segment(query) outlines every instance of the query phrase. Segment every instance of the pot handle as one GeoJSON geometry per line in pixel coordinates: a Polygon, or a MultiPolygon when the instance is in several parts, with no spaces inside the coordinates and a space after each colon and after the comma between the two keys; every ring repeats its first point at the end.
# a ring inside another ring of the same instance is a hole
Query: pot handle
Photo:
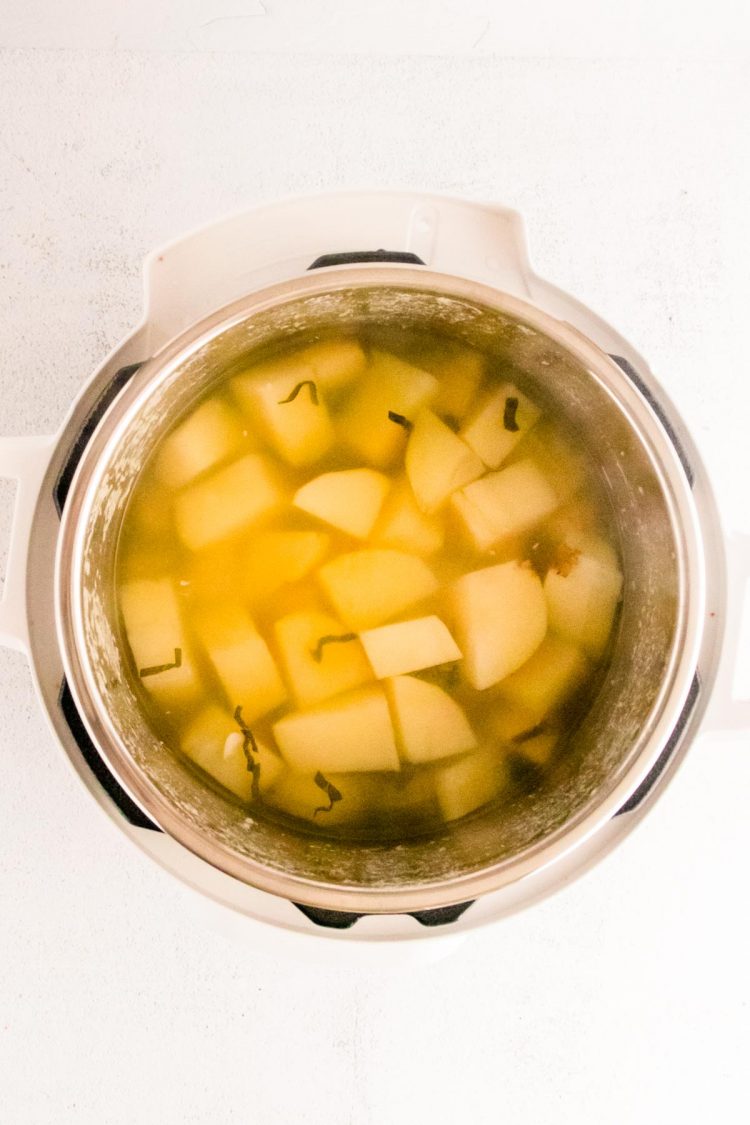
{"type": "Polygon", "coordinates": [[[16,480],[17,485],[0,608],[0,645],[28,654],[28,626],[26,602],[26,577],[29,542],[39,491],[49,463],[56,439],[52,436],[32,436],[28,437],[0,437],[0,479],[16,480]]]}
{"type": "Polygon", "coordinates": [[[728,537],[726,545],[727,573],[727,591],[724,638],[716,677],[704,725],[704,732],[750,732],[750,699],[737,698],[734,687],[734,683],[740,655],[750,642],[750,535],[734,533],[728,537]]]}

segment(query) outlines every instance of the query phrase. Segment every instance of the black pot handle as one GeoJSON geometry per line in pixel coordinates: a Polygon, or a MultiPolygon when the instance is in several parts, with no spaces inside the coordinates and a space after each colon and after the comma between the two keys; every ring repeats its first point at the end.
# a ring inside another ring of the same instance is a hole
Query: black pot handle
{"type": "MultiPolygon", "coordinates": [[[[351,928],[360,918],[368,916],[366,914],[331,910],[316,908],[295,902],[293,905],[315,924],[321,927],[342,930],[351,928]]],[[[422,925],[426,927],[434,927],[450,924],[456,920],[472,905],[473,901],[423,911],[407,912],[422,925]]]]}
{"type": "Polygon", "coordinates": [[[389,251],[382,249],[372,251],[359,251],[331,253],[322,255],[315,259],[307,269],[310,270],[327,267],[354,264],[381,263],[395,263],[417,265],[425,265],[425,262],[414,253],[403,251],[389,251]]]}

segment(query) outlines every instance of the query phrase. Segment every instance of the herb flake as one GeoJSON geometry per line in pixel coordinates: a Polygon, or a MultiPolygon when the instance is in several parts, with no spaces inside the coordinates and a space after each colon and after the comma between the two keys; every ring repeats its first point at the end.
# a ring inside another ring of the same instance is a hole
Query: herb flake
{"type": "Polygon", "coordinates": [[[317,663],[321,663],[323,656],[323,650],[326,645],[334,643],[347,643],[357,639],[357,633],[352,632],[339,635],[326,635],[320,638],[314,648],[310,650],[312,657],[317,663]]]}
{"type": "Polygon", "coordinates": [[[393,411],[389,410],[388,415],[389,420],[402,427],[408,432],[413,429],[413,423],[403,415],[393,411]]]}
{"type": "Polygon", "coordinates": [[[243,735],[243,741],[242,750],[245,757],[247,768],[251,775],[251,795],[253,799],[257,799],[259,795],[260,763],[252,756],[259,753],[259,749],[251,728],[247,726],[242,717],[242,706],[238,705],[234,712],[234,719],[243,735]]]}
{"type": "Polygon", "coordinates": [[[518,432],[520,428],[516,419],[517,412],[519,404],[519,398],[512,396],[508,396],[505,401],[503,423],[505,430],[512,432],[518,432]]]}
{"type": "Polygon", "coordinates": [[[308,387],[311,401],[316,407],[319,403],[318,392],[316,384],[313,380],[303,380],[296,385],[288,396],[278,402],[279,405],[289,403],[295,400],[304,387],[308,387]]]}
{"type": "Polygon", "coordinates": [[[321,771],[318,771],[314,778],[315,785],[323,791],[328,798],[329,802],[328,806],[320,806],[314,810],[313,816],[317,816],[318,812],[331,812],[335,803],[342,800],[343,796],[339,790],[327,779],[321,771]]]}
{"type": "Polygon", "coordinates": [[[138,674],[141,679],[168,671],[182,666],[182,649],[177,646],[174,650],[174,661],[170,663],[146,667],[139,670],[138,674]]]}

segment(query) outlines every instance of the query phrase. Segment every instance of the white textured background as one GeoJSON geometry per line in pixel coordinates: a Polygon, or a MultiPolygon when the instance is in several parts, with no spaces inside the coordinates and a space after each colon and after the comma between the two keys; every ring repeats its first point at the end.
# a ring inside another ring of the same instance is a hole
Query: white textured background
{"type": "MultiPolygon", "coordinates": [[[[747,350],[750,169],[747,126],[750,68],[743,3],[726,0],[706,5],[637,0],[611,13],[595,2],[526,4],[520,13],[486,2],[299,0],[105,4],[89,0],[0,0],[0,433],[51,432],[90,370],[140,317],[140,260],[153,245],[229,210],[291,192],[351,186],[424,187],[502,201],[525,213],[536,268],[611,320],[647,356],[695,430],[730,523],[748,526],[750,379],[747,350]]],[[[289,963],[227,938],[202,925],[183,890],[129,848],[73,782],[43,723],[22,658],[0,652],[0,1122],[16,1123],[219,1123],[360,1125],[526,1123],[746,1122],[750,1111],[746,1072],[750,1041],[747,886],[749,742],[700,741],[653,814],[619,851],[586,879],[534,911],[476,936],[446,962],[383,976],[369,969],[289,963]]],[[[9,489],[0,486],[0,567],[6,537],[9,489]]]]}

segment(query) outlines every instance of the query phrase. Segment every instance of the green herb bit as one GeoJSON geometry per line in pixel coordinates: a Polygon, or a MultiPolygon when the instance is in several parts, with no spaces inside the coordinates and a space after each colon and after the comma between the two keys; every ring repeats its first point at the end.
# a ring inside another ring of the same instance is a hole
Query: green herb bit
{"type": "Polygon", "coordinates": [[[389,410],[388,415],[389,420],[403,427],[407,432],[413,430],[413,423],[403,415],[389,410]]]}
{"type": "Polygon", "coordinates": [[[313,816],[317,816],[318,812],[331,812],[335,803],[343,799],[341,792],[330,782],[326,778],[321,771],[318,771],[313,779],[316,786],[325,792],[329,800],[329,806],[320,806],[314,810],[313,816]]]}
{"type": "Polygon", "coordinates": [[[304,387],[309,387],[310,399],[313,405],[318,405],[319,401],[316,383],[312,380],[304,380],[297,384],[287,398],[278,401],[278,405],[285,404],[294,401],[304,387]]]}
{"type": "Polygon", "coordinates": [[[140,669],[138,673],[140,678],[144,678],[155,675],[177,668],[181,667],[182,663],[182,649],[177,647],[174,650],[174,661],[171,663],[165,663],[160,665],[152,666],[140,669]]]}
{"type": "Polygon", "coordinates": [[[512,432],[518,432],[520,428],[517,422],[516,418],[519,402],[517,397],[510,396],[506,398],[504,409],[503,424],[506,430],[512,432]]]}
{"type": "Polygon", "coordinates": [[[259,749],[252,731],[246,724],[242,717],[242,708],[239,704],[235,710],[233,717],[243,735],[243,743],[242,748],[248,771],[251,775],[251,795],[253,799],[258,799],[259,793],[260,763],[253,758],[253,753],[258,754],[259,749]]]}
{"type": "Polygon", "coordinates": [[[324,646],[333,643],[347,643],[357,639],[357,633],[351,633],[337,635],[327,635],[320,638],[316,644],[315,648],[310,650],[313,659],[319,664],[322,660],[324,646]]]}

